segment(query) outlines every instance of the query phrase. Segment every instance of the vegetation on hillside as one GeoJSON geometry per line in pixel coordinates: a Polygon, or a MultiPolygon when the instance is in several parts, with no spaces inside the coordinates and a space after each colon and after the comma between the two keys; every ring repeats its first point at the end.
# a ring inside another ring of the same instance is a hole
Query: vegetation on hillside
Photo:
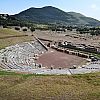
{"type": "Polygon", "coordinates": [[[13,16],[9,15],[8,14],[5,18],[5,15],[1,14],[0,17],[0,27],[1,25],[5,28],[7,28],[7,26],[16,26],[25,27],[23,26],[29,27],[33,24],[32,23],[28,21],[24,21],[17,18],[13,16]]]}
{"type": "Polygon", "coordinates": [[[21,12],[21,13],[15,15],[13,16],[19,19],[24,21],[24,20],[40,24],[40,23],[45,24],[51,24],[66,25],[87,25],[91,26],[91,25],[95,26],[100,25],[100,21],[97,20],[92,18],[87,17],[78,13],[72,12],[65,12],[57,8],[50,6],[45,6],[47,7],[39,8],[30,8],[26,10],[21,12]]]}

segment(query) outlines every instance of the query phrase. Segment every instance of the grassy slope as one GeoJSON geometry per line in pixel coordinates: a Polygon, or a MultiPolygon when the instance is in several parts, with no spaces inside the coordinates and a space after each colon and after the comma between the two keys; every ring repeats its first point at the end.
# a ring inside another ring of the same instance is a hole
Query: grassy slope
{"type": "Polygon", "coordinates": [[[21,35],[22,35],[22,33],[12,29],[4,28],[0,28],[0,37],[8,36],[21,35]]]}
{"type": "Polygon", "coordinates": [[[41,75],[31,75],[33,74],[26,75],[22,74],[18,74],[11,72],[12,73],[6,72],[2,72],[1,70],[0,75],[0,100],[100,100],[100,73],[89,74],[81,75],[77,75],[69,76],[65,75],[57,76],[51,76],[45,75],[47,76],[41,75]]]}
{"type": "MultiPolygon", "coordinates": [[[[5,47],[19,43],[28,41],[32,41],[33,39],[33,37],[31,36],[25,36],[23,37],[13,37],[4,39],[0,39],[0,49],[4,48],[5,47]]],[[[20,35],[24,35],[22,34],[26,35],[23,33],[19,32],[12,29],[0,29],[0,37],[13,36],[20,35]]]]}

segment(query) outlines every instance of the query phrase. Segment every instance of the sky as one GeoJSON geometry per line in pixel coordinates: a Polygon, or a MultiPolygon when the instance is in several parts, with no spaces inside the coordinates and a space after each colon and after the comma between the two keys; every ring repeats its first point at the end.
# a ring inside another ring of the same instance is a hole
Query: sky
{"type": "Polygon", "coordinates": [[[58,8],[66,12],[70,12],[71,11],[75,12],[80,13],[88,17],[92,17],[96,19],[100,20],[100,0],[0,0],[0,13],[4,13],[9,14],[11,15],[16,14],[31,7],[35,7],[38,8],[46,6],[53,6],[58,8]]]}

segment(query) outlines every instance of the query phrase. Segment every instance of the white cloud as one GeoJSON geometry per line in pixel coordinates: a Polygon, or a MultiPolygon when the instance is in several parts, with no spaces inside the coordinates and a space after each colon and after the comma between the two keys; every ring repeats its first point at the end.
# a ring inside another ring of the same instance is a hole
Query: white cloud
{"type": "Polygon", "coordinates": [[[93,4],[92,3],[91,8],[96,9],[97,7],[97,5],[96,4],[93,4]]]}
{"type": "Polygon", "coordinates": [[[92,4],[90,7],[94,10],[99,10],[99,8],[96,4],[92,4]]]}

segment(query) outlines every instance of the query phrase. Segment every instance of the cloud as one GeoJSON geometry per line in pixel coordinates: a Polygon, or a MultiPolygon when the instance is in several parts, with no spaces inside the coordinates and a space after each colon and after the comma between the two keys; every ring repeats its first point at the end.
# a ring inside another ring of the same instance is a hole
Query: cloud
{"type": "Polygon", "coordinates": [[[90,7],[94,10],[99,10],[99,8],[96,4],[92,4],[90,7]]]}
{"type": "Polygon", "coordinates": [[[93,9],[97,9],[97,5],[96,4],[92,4],[91,7],[93,9]]]}

